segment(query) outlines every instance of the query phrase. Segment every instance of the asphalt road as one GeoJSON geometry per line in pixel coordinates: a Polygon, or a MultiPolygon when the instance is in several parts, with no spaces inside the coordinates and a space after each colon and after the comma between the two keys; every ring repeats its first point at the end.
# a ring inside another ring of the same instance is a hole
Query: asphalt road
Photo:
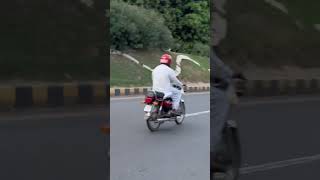
{"type": "Polygon", "coordinates": [[[111,180],[162,180],[166,179],[171,180],[190,180],[209,179],[210,175],[209,170],[209,136],[210,132],[209,127],[209,113],[206,113],[197,115],[192,113],[202,112],[209,110],[209,94],[196,94],[185,96],[187,114],[192,114],[193,116],[187,117],[180,127],[173,122],[163,123],[158,132],[151,133],[147,128],[146,123],[143,119],[143,106],[140,102],[143,98],[127,99],[115,99],[111,100],[111,143],[110,141],[111,148],[110,152],[111,158],[111,180]]]}
{"type": "MultiPolygon", "coordinates": [[[[108,180],[105,138],[99,131],[99,126],[106,121],[108,116],[104,108],[99,109],[82,109],[75,111],[58,110],[54,112],[30,111],[18,113],[1,113],[0,120],[0,179],[21,180],[68,180],[72,179],[85,180],[108,180]]],[[[285,179],[296,180],[306,179],[311,180],[320,180],[320,130],[319,111],[320,97],[314,96],[312,97],[290,98],[273,98],[265,100],[249,99],[242,100],[240,105],[234,109],[231,118],[238,120],[239,124],[243,156],[242,174],[240,180],[281,180],[285,179]]],[[[173,123],[167,123],[162,126],[159,132],[153,133],[149,132],[143,119],[142,105],[138,103],[142,98],[133,98],[135,99],[111,100],[111,180],[155,180],[162,179],[188,180],[209,179],[209,113],[191,116],[186,119],[182,126],[178,126],[173,123]]],[[[209,94],[204,94],[186,96],[187,113],[191,114],[209,110],[209,94]]]]}
{"type": "Polygon", "coordinates": [[[242,105],[235,108],[230,118],[237,119],[239,124],[242,147],[243,159],[243,165],[241,180],[285,180],[283,179],[298,180],[305,179],[312,180],[316,180],[320,179],[320,130],[320,113],[319,109],[320,105],[320,97],[314,96],[310,97],[288,98],[273,98],[269,100],[258,100],[246,99],[242,101],[242,105]]]}
{"type": "Polygon", "coordinates": [[[49,111],[50,112],[40,111],[29,111],[17,113],[11,113],[1,114],[0,119],[0,180],[71,180],[75,179],[80,180],[104,180],[108,179],[107,169],[105,137],[100,133],[99,128],[102,123],[106,122],[107,116],[106,109],[101,108],[99,109],[83,109],[71,112],[63,110],[49,111]]]}

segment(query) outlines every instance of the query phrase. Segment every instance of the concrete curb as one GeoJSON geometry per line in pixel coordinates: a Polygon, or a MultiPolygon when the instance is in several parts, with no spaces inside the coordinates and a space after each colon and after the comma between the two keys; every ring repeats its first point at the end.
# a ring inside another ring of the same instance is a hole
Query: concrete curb
{"type": "MultiPolygon", "coordinates": [[[[4,85],[0,86],[0,109],[7,109],[25,107],[53,107],[79,105],[104,104],[107,102],[107,94],[110,94],[110,97],[119,96],[144,95],[151,87],[121,88],[107,88],[108,86],[106,82],[87,82],[83,83],[68,83],[52,84],[44,85],[46,84],[27,85],[4,85]]],[[[270,96],[293,95],[297,95],[320,94],[320,79],[305,79],[287,80],[249,80],[246,84],[238,83],[237,86],[244,91],[242,91],[244,96],[264,97],[270,96]]],[[[187,86],[187,92],[205,92],[210,91],[210,86],[187,86]]]]}
{"type": "Polygon", "coordinates": [[[244,96],[249,96],[262,97],[271,96],[292,95],[298,95],[319,94],[320,92],[320,79],[303,79],[287,80],[283,79],[285,80],[250,80],[245,84],[238,83],[237,86],[244,91],[242,91],[244,96]]]}
{"type": "MultiPolygon", "coordinates": [[[[144,95],[147,91],[151,89],[150,87],[138,87],[134,88],[110,88],[110,97],[118,96],[122,96],[139,95],[144,95]]],[[[210,91],[210,87],[208,86],[187,86],[187,91],[190,92],[201,92],[210,91]]]]}
{"type": "Polygon", "coordinates": [[[6,85],[0,86],[0,108],[9,108],[32,107],[38,107],[36,106],[46,107],[71,106],[77,104],[105,104],[107,101],[107,97],[108,91],[106,82],[87,82],[83,83],[71,83],[49,84],[25,85],[6,85]]]}

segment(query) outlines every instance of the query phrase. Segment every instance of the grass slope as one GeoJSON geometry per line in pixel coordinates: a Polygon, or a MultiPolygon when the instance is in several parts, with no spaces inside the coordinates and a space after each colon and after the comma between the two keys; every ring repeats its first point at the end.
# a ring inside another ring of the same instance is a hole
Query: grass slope
{"type": "MultiPolygon", "coordinates": [[[[151,71],[147,70],[127,59],[121,56],[117,55],[111,55],[111,65],[110,72],[111,70],[110,79],[111,86],[125,87],[136,86],[148,86],[152,84],[151,77],[151,71]]],[[[187,82],[209,82],[209,59],[204,57],[194,56],[190,55],[190,57],[200,63],[201,67],[198,66],[188,61],[182,61],[182,71],[180,77],[182,81],[187,82]]],[[[164,52],[157,50],[146,50],[136,51],[133,50],[126,52],[126,53],[132,56],[144,64],[145,64],[152,68],[156,67],[159,63],[159,59],[164,52]]],[[[172,66],[175,70],[175,60],[172,66]]],[[[175,59],[176,55],[172,54],[174,59],[175,59]]]]}

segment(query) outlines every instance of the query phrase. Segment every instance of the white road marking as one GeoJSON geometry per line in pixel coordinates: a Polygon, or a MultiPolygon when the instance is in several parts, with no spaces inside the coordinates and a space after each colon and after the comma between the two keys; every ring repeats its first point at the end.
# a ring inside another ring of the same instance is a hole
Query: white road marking
{"type": "Polygon", "coordinates": [[[299,158],[291,159],[280,161],[263,164],[254,166],[245,167],[240,169],[240,173],[243,174],[248,174],[258,172],[268,171],[269,170],[282,168],[295,165],[304,164],[319,160],[320,160],[320,154],[318,154],[316,155],[303,157],[299,158]]]}
{"type": "Polygon", "coordinates": [[[203,111],[194,113],[186,114],[186,117],[188,117],[200,115],[210,113],[209,109],[208,111],[203,111]]]}

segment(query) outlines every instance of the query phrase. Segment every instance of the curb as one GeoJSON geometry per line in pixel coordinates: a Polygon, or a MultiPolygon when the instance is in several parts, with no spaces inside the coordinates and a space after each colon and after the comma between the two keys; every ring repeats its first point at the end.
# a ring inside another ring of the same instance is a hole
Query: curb
{"type": "MultiPolygon", "coordinates": [[[[121,88],[107,88],[108,84],[105,82],[89,82],[83,83],[79,83],[66,83],[43,85],[45,84],[29,85],[10,85],[0,86],[0,109],[5,109],[29,107],[55,107],[64,106],[81,105],[102,104],[106,104],[107,100],[107,94],[110,94],[110,97],[119,96],[144,95],[151,87],[121,88]]],[[[237,83],[238,90],[239,88],[244,96],[265,97],[270,96],[293,95],[297,95],[320,94],[320,79],[302,79],[288,80],[284,79],[282,80],[249,80],[245,83],[237,83]]],[[[203,92],[210,91],[210,86],[187,86],[187,92],[203,92]]]]}
{"type": "MultiPolygon", "coordinates": [[[[143,95],[147,93],[146,92],[152,88],[149,87],[138,87],[134,88],[110,88],[110,97],[121,96],[139,95],[143,95]]],[[[210,91],[210,87],[208,86],[203,86],[199,87],[195,86],[187,86],[187,91],[190,92],[201,92],[210,91]]]]}
{"type": "Polygon", "coordinates": [[[80,105],[91,104],[105,104],[107,101],[107,86],[106,82],[89,82],[83,83],[70,83],[50,84],[46,85],[42,84],[34,85],[10,85],[0,86],[0,108],[9,108],[32,107],[51,107],[66,106],[78,104],[80,105]]]}
{"type": "Polygon", "coordinates": [[[290,80],[285,79],[281,80],[248,80],[245,84],[243,83],[238,83],[237,86],[239,90],[240,88],[243,95],[244,96],[249,96],[262,97],[271,96],[294,95],[303,95],[316,94],[320,94],[320,79],[298,79],[290,80]]]}

